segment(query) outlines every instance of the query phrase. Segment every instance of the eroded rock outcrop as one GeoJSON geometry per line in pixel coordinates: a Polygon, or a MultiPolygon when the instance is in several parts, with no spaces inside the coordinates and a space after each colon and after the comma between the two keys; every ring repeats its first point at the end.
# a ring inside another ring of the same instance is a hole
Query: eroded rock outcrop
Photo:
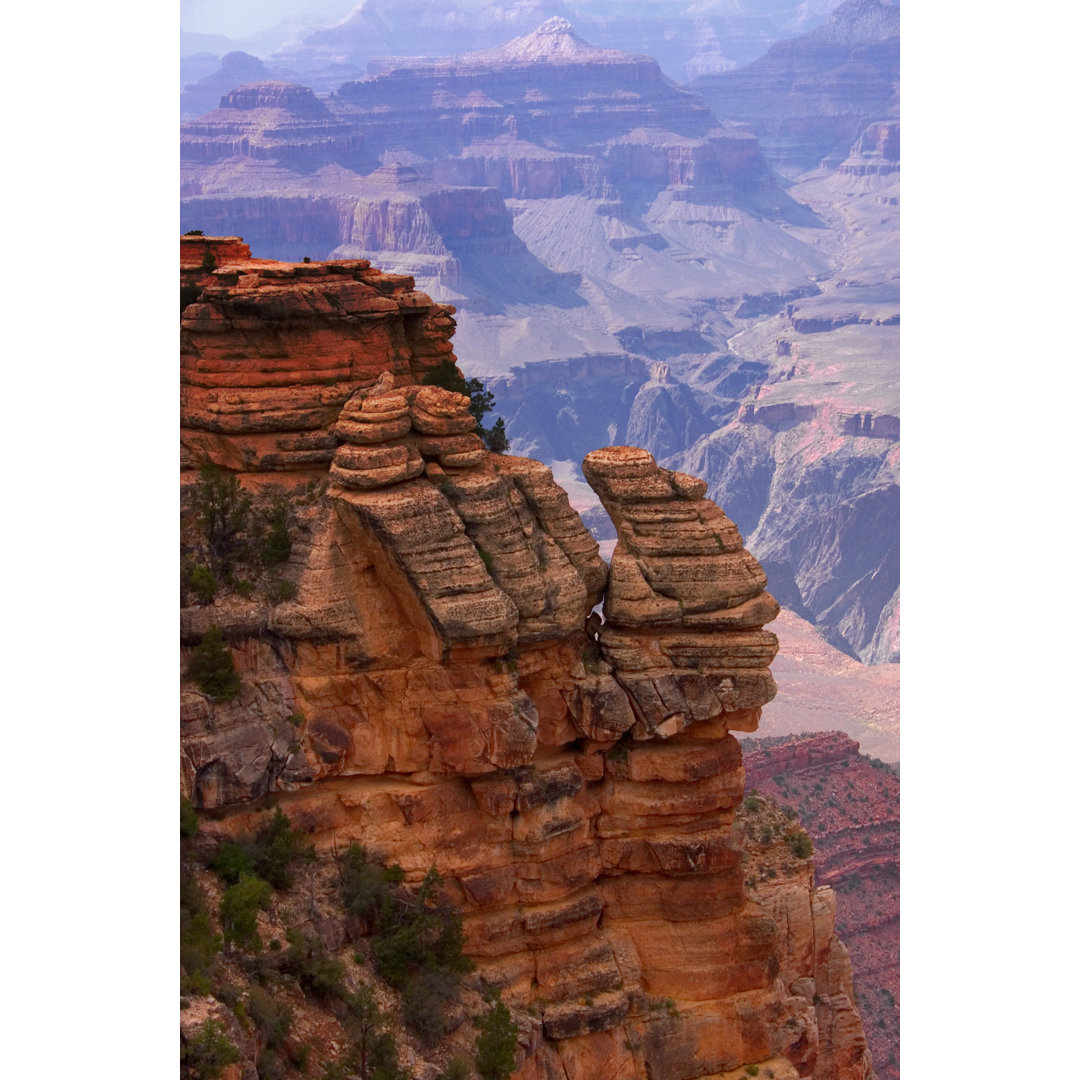
{"type": "Polygon", "coordinates": [[[478,442],[467,398],[421,382],[424,374],[448,354],[452,312],[413,290],[410,278],[379,274],[362,261],[272,265],[224,247],[212,273],[191,255],[181,280],[199,294],[182,310],[184,492],[190,501],[195,465],[209,460],[232,469],[252,498],[293,496],[296,527],[286,571],[296,595],[269,603],[229,596],[181,612],[185,657],[211,624],[223,629],[243,682],[235,701],[217,703],[186,677],[182,684],[182,785],[197,806],[217,811],[205,828],[227,833],[249,829],[272,792],[291,820],[327,851],[355,840],[417,881],[435,864],[464,916],[468,951],[521,1017],[517,1076],[522,1080],[716,1077],[756,1062],[780,1077],[870,1077],[855,1008],[822,1012],[814,997],[846,993],[851,974],[834,948],[828,910],[814,920],[813,956],[781,929],[780,912],[750,898],[733,823],[743,792],[743,766],[733,731],[752,731],[776,688],[768,669],[777,639],[763,627],[779,610],[734,524],[704,496],[704,482],[663,469],[637,447],[610,447],[587,456],[585,469],[620,536],[610,570],[548,468],[532,460],[488,453],[478,442]],[[589,614],[603,596],[606,621],[589,614]]]}

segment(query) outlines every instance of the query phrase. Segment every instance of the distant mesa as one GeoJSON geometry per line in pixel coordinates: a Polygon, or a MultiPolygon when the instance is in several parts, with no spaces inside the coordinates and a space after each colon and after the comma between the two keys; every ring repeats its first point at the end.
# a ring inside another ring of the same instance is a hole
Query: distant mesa
{"type": "Polygon", "coordinates": [[[217,68],[202,78],[185,86],[180,97],[181,117],[196,117],[218,107],[222,97],[238,87],[254,83],[294,79],[293,73],[285,69],[269,66],[257,57],[242,51],[233,51],[225,55],[217,68]]]}
{"type": "Polygon", "coordinates": [[[263,81],[240,86],[226,93],[221,99],[220,108],[247,110],[265,108],[284,109],[297,116],[331,118],[329,110],[316,96],[311,89],[302,85],[279,81],[263,81]]]}

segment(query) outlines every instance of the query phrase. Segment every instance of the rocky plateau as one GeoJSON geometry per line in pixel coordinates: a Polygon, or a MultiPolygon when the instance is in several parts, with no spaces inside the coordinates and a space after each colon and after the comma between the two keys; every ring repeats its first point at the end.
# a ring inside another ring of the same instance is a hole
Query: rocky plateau
{"type": "MultiPolygon", "coordinates": [[[[239,236],[181,239],[181,539],[196,542],[198,468],[211,462],[235,478],[254,506],[286,506],[291,545],[281,572],[291,587],[270,597],[233,587],[181,609],[181,786],[211,838],[249,833],[271,801],[326,855],[354,841],[416,885],[436,866],[447,898],[462,912],[467,951],[517,1019],[516,1080],[725,1080],[744,1075],[854,1080],[874,1076],[846,950],[836,935],[837,889],[814,880],[814,860],[787,841],[748,840],[739,821],[746,771],[736,732],[753,733],[774,694],[778,604],[734,521],[706,495],[706,481],[660,465],[646,448],[606,444],[585,454],[581,470],[616,531],[609,564],[545,464],[484,449],[466,397],[424,381],[453,354],[454,310],[419,290],[410,276],[379,271],[361,258],[285,263],[255,258],[239,236]],[[192,670],[197,647],[212,630],[222,634],[241,685],[231,701],[202,690],[192,670]]],[[[436,1075],[418,1050],[411,1057],[414,1075],[436,1075]]],[[[200,997],[192,1017],[218,1010],[212,998],[200,997]]]]}

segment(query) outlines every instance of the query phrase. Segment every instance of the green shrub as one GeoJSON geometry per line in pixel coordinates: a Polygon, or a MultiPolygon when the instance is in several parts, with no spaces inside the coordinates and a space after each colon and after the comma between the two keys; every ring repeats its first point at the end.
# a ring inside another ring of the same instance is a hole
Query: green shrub
{"type": "Polygon", "coordinates": [[[346,1014],[343,1025],[351,1043],[343,1062],[361,1080],[411,1080],[411,1075],[400,1066],[395,1039],[389,1028],[390,1016],[380,1011],[371,988],[363,985],[346,999],[346,1014]]]}
{"type": "Polygon", "coordinates": [[[443,880],[433,866],[413,896],[407,890],[387,888],[380,898],[372,951],[377,973],[407,998],[406,1021],[413,1032],[426,1041],[437,1041],[445,1027],[445,1009],[457,997],[461,976],[476,966],[463,952],[464,936],[460,913],[450,905],[437,903],[436,893],[443,880]]]}
{"type": "Polygon", "coordinates": [[[204,236],[204,231],[200,229],[192,229],[183,234],[186,236],[204,236]]]}
{"type": "Polygon", "coordinates": [[[305,992],[322,1001],[343,1000],[348,996],[344,981],[344,964],[329,954],[324,942],[316,936],[309,936],[291,928],[286,934],[289,947],[282,959],[282,970],[295,978],[305,992]]]}
{"type": "Polygon", "coordinates": [[[217,261],[212,252],[208,249],[204,254],[201,263],[201,267],[203,271],[209,273],[215,270],[217,266],[217,261]]]}
{"type": "Polygon", "coordinates": [[[261,557],[264,565],[278,565],[288,560],[292,549],[292,543],[288,531],[288,505],[284,503],[276,503],[270,512],[268,520],[268,529],[261,547],[261,557]]]}
{"type": "Polygon", "coordinates": [[[507,1080],[513,1071],[518,1028],[505,1004],[498,1000],[486,1014],[476,1020],[480,1033],[476,1040],[476,1051],[475,1068],[482,1080],[507,1080]]]}
{"type": "Polygon", "coordinates": [[[192,496],[192,504],[203,540],[220,573],[227,577],[233,561],[246,555],[247,544],[244,535],[250,521],[251,501],[242,491],[238,477],[213,464],[205,464],[200,469],[200,480],[195,484],[192,496]]]}
{"type": "Polygon", "coordinates": [[[254,868],[251,856],[245,844],[232,840],[223,840],[218,845],[207,864],[226,885],[235,885],[243,875],[254,875],[254,868]]]}
{"type": "Polygon", "coordinates": [[[744,805],[747,811],[752,813],[756,813],[760,811],[763,804],[760,798],[750,795],[744,801],[744,805]]]}
{"type": "Polygon", "coordinates": [[[277,1050],[268,1048],[259,1053],[256,1065],[257,1080],[288,1080],[291,1072],[285,1059],[277,1050]]]}
{"type": "Polygon", "coordinates": [[[389,893],[389,883],[385,868],[368,860],[366,850],[353,842],[342,856],[339,866],[344,907],[349,914],[362,919],[370,918],[380,910],[389,893]]]}
{"type": "Polygon", "coordinates": [[[244,873],[236,883],[228,888],[223,895],[220,911],[225,943],[248,951],[257,952],[261,949],[261,941],[256,930],[256,914],[259,909],[268,907],[272,892],[270,884],[262,879],[244,873]]]}
{"type": "Polygon", "coordinates": [[[185,796],[180,797],[180,837],[190,838],[197,834],[199,826],[199,821],[197,813],[191,802],[185,796]]]}
{"type": "MultiPolygon", "coordinates": [[[[283,1046],[293,1021],[292,1011],[286,1003],[278,1000],[260,986],[255,984],[250,987],[247,1004],[247,1011],[262,1039],[270,1050],[278,1050],[283,1046]]],[[[260,1069],[260,1080],[262,1076],[260,1069]]]]}
{"type": "Polygon", "coordinates": [[[236,577],[230,574],[226,581],[234,590],[238,595],[246,599],[251,597],[255,591],[255,583],[249,579],[236,577]]]}
{"type": "Polygon", "coordinates": [[[225,1067],[240,1060],[241,1055],[236,1046],[228,1039],[220,1022],[213,1019],[207,1019],[200,1028],[181,1048],[181,1075],[192,1080],[212,1080],[220,1075],[225,1067]]]}
{"type": "Polygon", "coordinates": [[[759,1066],[753,1063],[745,1065],[745,1071],[748,1076],[755,1077],[759,1075],[759,1066]]]}
{"type": "Polygon", "coordinates": [[[205,894],[191,873],[182,865],[180,884],[180,941],[181,991],[204,995],[210,991],[210,977],[213,971],[216,958],[222,947],[222,938],[213,932],[209,919],[205,894]]]}
{"type": "Polygon", "coordinates": [[[488,449],[497,453],[504,453],[509,447],[509,441],[505,429],[504,419],[500,416],[491,428],[482,430],[481,436],[488,449]]]}
{"type": "Polygon", "coordinates": [[[271,604],[275,605],[295,599],[298,594],[298,588],[295,582],[285,578],[272,578],[265,587],[265,593],[271,604]]]}
{"type": "Polygon", "coordinates": [[[200,604],[207,605],[213,602],[217,587],[217,581],[210,568],[202,565],[197,565],[192,568],[189,579],[190,587],[200,604]]]}
{"type": "Polygon", "coordinates": [[[457,998],[460,976],[445,970],[436,970],[418,972],[409,979],[402,994],[402,1016],[407,1027],[425,1047],[432,1047],[441,1040],[448,1030],[447,1005],[457,998]]]}
{"type": "Polygon", "coordinates": [[[314,849],[303,832],[293,828],[288,817],[277,806],[273,816],[259,828],[251,845],[254,872],[271,884],[276,890],[290,887],[293,882],[292,863],[298,859],[310,860],[314,858],[314,849]]]}
{"type": "Polygon", "coordinates": [[[216,701],[232,701],[237,695],[241,685],[241,680],[235,668],[231,652],[225,643],[221,630],[216,626],[211,626],[203,636],[193,655],[189,673],[196,681],[200,690],[216,701]]]}
{"type": "Polygon", "coordinates": [[[813,852],[813,844],[807,833],[802,828],[786,832],[784,839],[793,855],[803,859],[810,857],[813,852]]]}

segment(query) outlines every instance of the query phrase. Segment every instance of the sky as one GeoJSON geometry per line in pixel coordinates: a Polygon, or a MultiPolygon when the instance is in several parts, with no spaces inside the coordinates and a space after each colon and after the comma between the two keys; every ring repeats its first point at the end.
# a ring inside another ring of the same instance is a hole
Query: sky
{"type": "Polygon", "coordinates": [[[235,38],[241,38],[275,26],[291,15],[302,15],[308,21],[329,24],[339,19],[359,5],[359,0],[268,0],[180,0],[180,24],[183,31],[221,34],[235,38]]]}

